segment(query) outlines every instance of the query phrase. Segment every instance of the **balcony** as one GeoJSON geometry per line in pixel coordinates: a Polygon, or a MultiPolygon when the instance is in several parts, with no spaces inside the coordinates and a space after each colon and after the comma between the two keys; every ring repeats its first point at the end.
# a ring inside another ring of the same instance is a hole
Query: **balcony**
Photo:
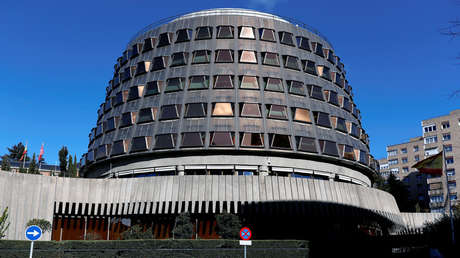
{"type": "Polygon", "coordinates": [[[438,189],[436,190],[429,190],[428,193],[429,196],[436,195],[440,195],[444,194],[444,193],[443,189],[438,189]]]}

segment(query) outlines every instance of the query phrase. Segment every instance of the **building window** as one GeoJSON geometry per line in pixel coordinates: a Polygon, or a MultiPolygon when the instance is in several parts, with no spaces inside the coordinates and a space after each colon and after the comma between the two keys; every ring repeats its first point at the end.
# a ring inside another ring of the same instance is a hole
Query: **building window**
{"type": "Polygon", "coordinates": [[[254,28],[245,26],[242,26],[238,28],[239,30],[239,38],[242,39],[255,39],[255,37],[254,28]]]}
{"type": "Polygon", "coordinates": [[[408,167],[404,167],[402,168],[403,172],[404,173],[408,173],[409,172],[409,168],[408,167]]]}
{"type": "Polygon", "coordinates": [[[148,51],[152,50],[156,43],[156,38],[147,38],[143,40],[145,41],[144,42],[142,50],[143,53],[148,51]]]}
{"type": "Polygon", "coordinates": [[[130,141],[126,140],[118,140],[120,141],[115,141],[112,146],[111,155],[112,156],[121,155],[126,153],[129,145],[130,141]]]}
{"type": "Polygon", "coordinates": [[[302,60],[303,71],[309,74],[317,76],[316,65],[314,61],[308,60],[302,60]]]}
{"type": "Polygon", "coordinates": [[[425,149],[425,156],[429,156],[434,155],[439,153],[439,152],[437,148],[438,147],[434,147],[434,148],[425,149]]]}
{"type": "Polygon", "coordinates": [[[216,54],[215,61],[217,63],[233,63],[233,50],[226,49],[224,50],[216,50],[216,54]]]}
{"type": "Polygon", "coordinates": [[[264,135],[261,133],[242,133],[240,146],[241,145],[243,147],[264,147],[264,135]]]}
{"type": "Polygon", "coordinates": [[[267,105],[267,109],[268,115],[267,113],[267,118],[275,119],[279,119],[286,120],[287,118],[287,113],[286,108],[285,106],[277,105],[271,104],[273,105],[267,105]]]}
{"type": "Polygon", "coordinates": [[[233,107],[232,103],[214,103],[213,106],[212,116],[221,116],[226,117],[233,116],[233,107]]]}
{"type": "Polygon", "coordinates": [[[398,151],[396,150],[389,150],[391,151],[387,151],[388,156],[394,156],[398,154],[398,151]]]}
{"type": "Polygon", "coordinates": [[[270,147],[276,149],[292,149],[290,138],[290,136],[289,135],[275,134],[271,134],[269,135],[270,139],[270,147]]]}
{"type": "Polygon", "coordinates": [[[298,58],[293,56],[285,55],[283,55],[283,62],[284,68],[296,70],[300,70],[298,64],[298,58]]]}
{"type": "Polygon", "coordinates": [[[296,38],[298,47],[301,49],[309,51],[311,51],[309,42],[308,38],[303,37],[299,36],[297,37],[296,38]]]}
{"type": "Polygon", "coordinates": [[[330,68],[326,66],[319,65],[317,66],[317,70],[318,76],[319,76],[329,81],[331,81],[331,77],[330,68]]]}
{"type": "Polygon", "coordinates": [[[242,63],[250,63],[257,64],[256,52],[254,51],[245,50],[241,50],[240,52],[239,50],[239,62],[242,63]]]}
{"type": "Polygon", "coordinates": [[[349,134],[357,138],[359,138],[359,132],[360,134],[359,128],[357,124],[351,122],[347,122],[347,125],[349,134]]]}
{"type": "Polygon", "coordinates": [[[211,51],[207,50],[198,50],[193,52],[192,64],[197,64],[210,63],[211,53],[211,51]]]}
{"type": "Polygon", "coordinates": [[[185,118],[191,118],[206,117],[207,105],[206,103],[191,103],[186,105],[185,116],[185,118]]]}
{"type": "Polygon", "coordinates": [[[210,146],[215,147],[229,147],[234,146],[234,134],[230,132],[211,132],[210,139],[210,146]]]}
{"type": "Polygon", "coordinates": [[[344,159],[352,160],[356,160],[356,159],[353,147],[348,145],[340,144],[339,143],[339,147],[340,153],[344,159]]]}
{"type": "Polygon", "coordinates": [[[322,112],[317,111],[313,111],[313,115],[316,125],[326,127],[331,128],[330,117],[329,119],[329,114],[322,112]]]}
{"type": "Polygon", "coordinates": [[[181,106],[182,105],[166,105],[161,107],[160,118],[160,120],[165,120],[178,119],[181,106]]]}
{"type": "Polygon", "coordinates": [[[182,141],[181,146],[182,148],[199,147],[204,147],[205,133],[199,132],[188,132],[182,134],[182,141]]]}
{"type": "Polygon", "coordinates": [[[451,189],[455,189],[456,187],[456,182],[454,181],[450,181],[452,182],[448,182],[448,188],[451,189]]]}
{"type": "Polygon", "coordinates": [[[240,79],[240,88],[243,89],[259,89],[258,78],[255,76],[241,76],[240,79]]]}
{"type": "Polygon", "coordinates": [[[447,176],[454,176],[455,174],[455,169],[448,169],[446,170],[447,176]]]}
{"type": "Polygon", "coordinates": [[[164,56],[158,56],[160,57],[156,57],[153,59],[152,70],[152,71],[156,71],[160,70],[165,69],[168,61],[168,57],[164,56]]]}
{"type": "Polygon", "coordinates": [[[294,112],[293,110],[294,115],[293,120],[299,122],[311,123],[310,112],[308,109],[300,108],[293,108],[294,112]]]}
{"type": "Polygon", "coordinates": [[[444,200],[443,196],[441,195],[433,195],[431,196],[430,197],[430,202],[443,202],[444,200]]]}
{"type": "Polygon", "coordinates": [[[417,146],[413,146],[413,152],[418,152],[419,151],[419,147],[417,146]]]}
{"type": "Polygon", "coordinates": [[[101,145],[97,148],[96,153],[96,159],[100,159],[105,158],[108,156],[108,150],[110,149],[110,145],[104,145],[106,144],[102,145],[101,145]]]}
{"type": "Polygon", "coordinates": [[[145,151],[149,149],[150,149],[151,139],[151,137],[148,137],[142,136],[140,137],[134,137],[131,141],[131,152],[134,152],[145,151]]]}
{"type": "Polygon", "coordinates": [[[214,28],[207,26],[203,26],[205,27],[198,27],[196,30],[196,35],[195,39],[198,40],[211,39],[212,37],[212,29],[214,28]]]}
{"type": "Polygon", "coordinates": [[[394,165],[398,164],[398,159],[390,159],[392,160],[388,160],[388,164],[390,165],[394,165]]]}
{"type": "Polygon", "coordinates": [[[327,52],[327,60],[333,64],[335,64],[335,57],[332,50],[328,49],[327,52]]]}
{"type": "Polygon", "coordinates": [[[419,161],[420,160],[419,155],[415,155],[414,157],[414,161],[419,161]]]}
{"type": "Polygon", "coordinates": [[[443,141],[447,141],[451,140],[451,136],[450,133],[446,133],[448,134],[443,134],[442,137],[443,137],[443,141]]]}
{"type": "Polygon", "coordinates": [[[307,85],[307,88],[309,95],[311,98],[319,100],[324,101],[324,97],[323,95],[322,88],[320,86],[312,85],[307,85]]]}
{"type": "Polygon", "coordinates": [[[337,92],[328,90],[324,90],[324,95],[327,102],[334,105],[338,106],[339,104],[338,100],[338,96],[337,92]]]}
{"type": "Polygon", "coordinates": [[[399,174],[399,168],[391,168],[390,171],[391,174],[399,174]]]}
{"type": "Polygon", "coordinates": [[[408,162],[408,161],[407,157],[403,157],[401,160],[403,164],[408,162]]]}
{"type": "Polygon", "coordinates": [[[424,138],[424,142],[425,144],[436,143],[437,141],[437,136],[428,136],[430,137],[426,137],[424,138]]]}
{"type": "Polygon", "coordinates": [[[103,125],[104,129],[104,132],[108,132],[113,130],[118,127],[117,126],[119,118],[120,117],[112,117],[105,121],[103,125]]]}
{"type": "Polygon", "coordinates": [[[442,129],[445,129],[450,128],[450,124],[449,121],[445,121],[441,123],[442,129]]]}
{"type": "Polygon", "coordinates": [[[262,28],[260,29],[259,30],[259,36],[260,40],[274,42],[276,41],[275,36],[275,31],[271,29],[262,28]]]}
{"type": "Polygon", "coordinates": [[[184,52],[180,52],[172,54],[171,62],[170,66],[172,67],[177,66],[182,66],[187,64],[188,57],[188,53],[184,52]]]}
{"type": "Polygon", "coordinates": [[[447,152],[452,152],[453,148],[452,149],[452,145],[444,145],[444,151],[447,152]]]}
{"type": "Polygon", "coordinates": [[[279,32],[279,37],[281,45],[282,44],[293,46],[295,46],[293,40],[293,34],[288,32],[279,32]]]}
{"type": "Polygon", "coordinates": [[[402,148],[401,151],[402,154],[406,154],[407,152],[407,148],[402,148]]]}
{"type": "Polygon", "coordinates": [[[204,76],[191,76],[189,79],[189,90],[194,90],[207,89],[209,86],[209,76],[202,75],[204,76]]]}
{"type": "Polygon", "coordinates": [[[262,55],[262,61],[264,65],[278,66],[278,67],[280,66],[278,54],[277,53],[263,52],[262,55]]]}
{"type": "Polygon", "coordinates": [[[297,142],[298,144],[297,149],[300,151],[315,153],[317,153],[316,142],[314,138],[308,137],[297,137],[297,142]]]}
{"type": "Polygon", "coordinates": [[[291,94],[304,96],[306,95],[304,86],[302,82],[298,81],[294,81],[288,80],[290,81],[286,81],[286,82],[288,86],[289,92],[291,94]]]}
{"type": "Polygon", "coordinates": [[[452,157],[447,157],[445,158],[446,164],[453,164],[454,162],[454,158],[452,157]]]}
{"type": "Polygon", "coordinates": [[[430,124],[432,125],[423,126],[423,130],[425,134],[426,133],[436,131],[436,125],[434,124],[430,124]]]}
{"type": "Polygon", "coordinates": [[[317,42],[312,42],[312,47],[314,51],[315,54],[319,56],[324,57],[323,47],[322,44],[321,44],[317,42]]]}
{"type": "Polygon", "coordinates": [[[166,84],[165,93],[170,92],[180,91],[183,90],[185,81],[185,78],[177,77],[179,78],[171,78],[167,79],[166,84]]]}
{"type": "Polygon", "coordinates": [[[144,86],[142,85],[138,85],[140,86],[134,86],[129,89],[129,92],[127,100],[129,101],[134,100],[140,98],[143,94],[144,86]]]}
{"type": "Polygon", "coordinates": [[[347,128],[345,119],[339,117],[331,116],[331,120],[333,128],[339,131],[346,133],[348,133],[348,129],[347,128]]]}
{"type": "Polygon", "coordinates": [[[150,68],[151,62],[146,61],[142,61],[137,63],[136,72],[136,76],[139,75],[144,74],[148,72],[150,68]]]}
{"type": "Polygon", "coordinates": [[[154,121],[156,117],[157,109],[158,108],[145,108],[139,110],[138,119],[137,123],[146,123],[154,121]]]}
{"type": "Polygon", "coordinates": [[[333,73],[335,78],[334,80],[335,84],[343,88],[344,86],[344,80],[341,74],[340,74],[336,72],[333,73]]]}
{"type": "Polygon", "coordinates": [[[284,92],[283,84],[281,79],[268,77],[269,78],[264,78],[265,86],[265,90],[269,91],[284,92]]]}
{"type": "Polygon", "coordinates": [[[176,138],[176,134],[164,134],[160,135],[156,135],[155,140],[155,149],[171,149],[175,148],[176,138]]]}
{"type": "Polygon", "coordinates": [[[133,124],[136,119],[136,117],[137,113],[133,112],[127,112],[122,114],[120,128],[123,127],[129,126],[133,124]]]}
{"type": "Polygon", "coordinates": [[[192,34],[193,30],[191,29],[181,29],[176,32],[176,39],[175,43],[178,43],[190,41],[192,38],[192,34]]]}
{"type": "Polygon", "coordinates": [[[255,103],[242,103],[240,106],[241,113],[240,114],[241,117],[254,117],[259,118],[262,116],[261,113],[259,104],[255,103]]]}
{"type": "Polygon", "coordinates": [[[157,47],[161,47],[169,45],[172,43],[172,33],[170,33],[166,32],[159,35],[159,38],[157,47]]]}
{"type": "Polygon", "coordinates": [[[339,157],[337,146],[335,142],[327,140],[319,140],[319,142],[320,148],[323,154],[333,156],[339,157]]]}
{"type": "Polygon", "coordinates": [[[234,37],[234,27],[232,26],[218,26],[217,29],[218,30],[217,34],[217,38],[220,39],[233,39],[234,37]]]}
{"type": "Polygon", "coordinates": [[[449,198],[450,196],[450,200],[457,200],[457,194],[450,194],[449,198]]]}
{"type": "Polygon", "coordinates": [[[234,87],[233,80],[233,76],[231,75],[218,75],[214,77],[214,83],[213,88],[216,89],[233,89],[234,87]]]}

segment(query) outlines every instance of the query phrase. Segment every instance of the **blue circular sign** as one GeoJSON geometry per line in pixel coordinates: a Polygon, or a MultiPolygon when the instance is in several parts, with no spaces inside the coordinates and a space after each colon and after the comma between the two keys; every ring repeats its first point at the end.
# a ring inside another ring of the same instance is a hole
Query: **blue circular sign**
{"type": "Polygon", "coordinates": [[[40,238],[42,234],[42,229],[39,227],[35,225],[34,225],[27,227],[27,228],[25,232],[25,236],[28,240],[32,241],[36,241],[36,240],[40,239],[40,238]]]}

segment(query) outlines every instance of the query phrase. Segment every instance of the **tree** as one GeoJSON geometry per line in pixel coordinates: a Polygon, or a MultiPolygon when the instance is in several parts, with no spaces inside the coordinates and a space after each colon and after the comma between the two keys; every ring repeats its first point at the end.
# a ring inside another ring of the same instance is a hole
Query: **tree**
{"type": "Polygon", "coordinates": [[[406,185],[402,182],[396,178],[395,174],[390,174],[390,175],[387,180],[385,185],[383,186],[382,190],[386,191],[393,195],[397,203],[400,210],[400,211],[405,212],[414,211],[415,209],[415,203],[412,202],[409,198],[409,192],[406,185]]]}
{"type": "Polygon", "coordinates": [[[65,176],[67,171],[67,159],[68,151],[66,146],[64,146],[59,150],[58,154],[59,158],[60,165],[59,163],[61,174],[60,172],[60,176],[65,176]]]}
{"type": "Polygon", "coordinates": [[[26,225],[26,227],[34,225],[39,226],[42,230],[43,233],[50,231],[51,231],[52,227],[51,223],[48,221],[44,219],[40,219],[36,218],[35,219],[29,220],[26,225]]]}
{"type": "Polygon", "coordinates": [[[1,170],[7,171],[11,171],[11,166],[10,161],[8,155],[4,155],[3,157],[2,155],[2,161],[1,170]]]}
{"type": "Polygon", "coordinates": [[[172,232],[173,232],[173,238],[182,239],[191,239],[193,235],[193,224],[191,221],[190,214],[188,213],[180,213],[176,218],[174,228],[172,232]]]}
{"type": "Polygon", "coordinates": [[[74,164],[73,166],[74,170],[73,174],[76,175],[73,177],[78,177],[78,167],[76,154],[74,154],[74,164]]]}
{"type": "Polygon", "coordinates": [[[74,177],[73,172],[73,159],[72,155],[69,155],[68,160],[67,175],[70,177],[74,177]]]}
{"type": "Polygon", "coordinates": [[[225,212],[216,216],[217,224],[217,232],[220,236],[221,238],[226,239],[238,239],[239,232],[241,228],[241,223],[239,218],[237,215],[230,213],[225,212]]]}
{"type": "Polygon", "coordinates": [[[36,174],[40,173],[38,171],[36,159],[36,155],[37,154],[33,153],[32,161],[29,164],[29,166],[28,173],[32,174],[36,174]]]}
{"type": "Polygon", "coordinates": [[[121,237],[123,240],[138,239],[152,239],[153,237],[153,233],[152,228],[148,228],[147,230],[144,230],[144,227],[138,224],[132,226],[128,229],[125,231],[121,233],[121,237]]]}
{"type": "MultiPolygon", "coordinates": [[[[8,152],[9,152],[8,156],[11,160],[18,161],[21,157],[25,149],[25,147],[22,142],[19,142],[19,143],[15,145],[10,148],[7,148],[8,152]]],[[[26,153],[25,160],[25,161],[29,161],[30,159],[26,153]]]]}
{"type": "Polygon", "coordinates": [[[1,239],[6,236],[6,231],[8,230],[10,223],[6,221],[8,221],[8,207],[6,207],[3,212],[1,216],[0,217],[0,239],[1,239]]]}

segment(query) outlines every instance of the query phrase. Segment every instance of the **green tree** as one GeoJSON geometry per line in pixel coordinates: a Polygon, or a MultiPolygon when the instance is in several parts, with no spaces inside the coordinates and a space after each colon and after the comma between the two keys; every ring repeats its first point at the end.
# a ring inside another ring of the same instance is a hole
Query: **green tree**
{"type": "Polygon", "coordinates": [[[173,238],[180,239],[191,239],[193,235],[193,224],[191,221],[190,214],[188,213],[181,213],[176,217],[175,222],[174,228],[172,232],[173,234],[173,238]]]}
{"type": "Polygon", "coordinates": [[[69,155],[68,160],[67,175],[70,177],[74,177],[73,172],[73,159],[72,155],[69,155]]]}
{"type": "Polygon", "coordinates": [[[28,173],[33,174],[37,174],[39,173],[38,170],[36,159],[36,155],[37,154],[33,153],[32,160],[29,164],[29,166],[28,173]]]}
{"type": "MultiPolygon", "coordinates": [[[[7,149],[9,153],[8,155],[11,160],[18,161],[21,157],[25,149],[25,147],[22,142],[17,143],[19,144],[14,145],[10,148],[7,148],[7,149]]],[[[26,153],[25,160],[25,161],[29,161],[30,159],[26,153]]]]}
{"type": "Polygon", "coordinates": [[[73,173],[75,176],[73,177],[77,177],[79,176],[78,173],[78,167],[76,154],[74,154],[74,163],[73,167],[74,171],[73,173]]]}
{"type": "Polygon", "coordinates": [[[220,236],[221,238],[226,239],[238,239],[239,232],[241,228],[241,223],[239,218],[237,215],[230,213],[225,212],[216,216],[217,226],[217,232],[220,236]]]}
{"type": "Polygon", "coordinates": [[[141,225],[137,225],[139,224],[131,226],[129,229],[121,233],[121,239],[125,240],[136,239],[152,239],[153,237],[153,233],[152,228],[148,228],[147,230],[144,230],[144,227],[141,225]]]}
{"type": "Polygon", "coordinates": [[[7,171],[11,171],[11,166],[10,161],[8,155],[4,155],[3,157],[2,155],[2,161],[1,170],[7,171]]]}
{"type": "Polygon", "coordinates": [[[64,146],[59,150],[58,154],[59,158],[60,165],[59,163],[61,174],[60,172],[60,176],[66,176],[67,172],[67,161],[68,151],[66,146],[64,146]]]}
{"type": "Polygon", "coordinates": [[[26,225],[26,227],[34,225],[39,226],[42,230],[43,233],[51,231],[52,227],[51,223],[48,221],[44,219],[40,219],[36,218],[35,219],[29,220],[26,225]]]}
{"type": "Polygon", "coordinates": [[[19,173],[27,173],[27,169],[26,168],[20,167],[19,169],[19,173]]]}
{"type": "Polygon", "coordinates": [[[6,232],[9,227],[10,223],[8,221],[8,207],[6,207],[3,212],[1,216],[0,217],[0,239],[1,239],[6,236],[6,232]]]}
{"type": "Polygon", "coordinates": [[[415,203],[410,200],[409,197],[409,192],[406,185],[402,182],[396,178],[397,177],[392,174],[391,173],[382,189],[388,192],[393,195],[397,203],[400,210],[400,211],[405,212],[411,212],[415,211],[415,203]]]}

